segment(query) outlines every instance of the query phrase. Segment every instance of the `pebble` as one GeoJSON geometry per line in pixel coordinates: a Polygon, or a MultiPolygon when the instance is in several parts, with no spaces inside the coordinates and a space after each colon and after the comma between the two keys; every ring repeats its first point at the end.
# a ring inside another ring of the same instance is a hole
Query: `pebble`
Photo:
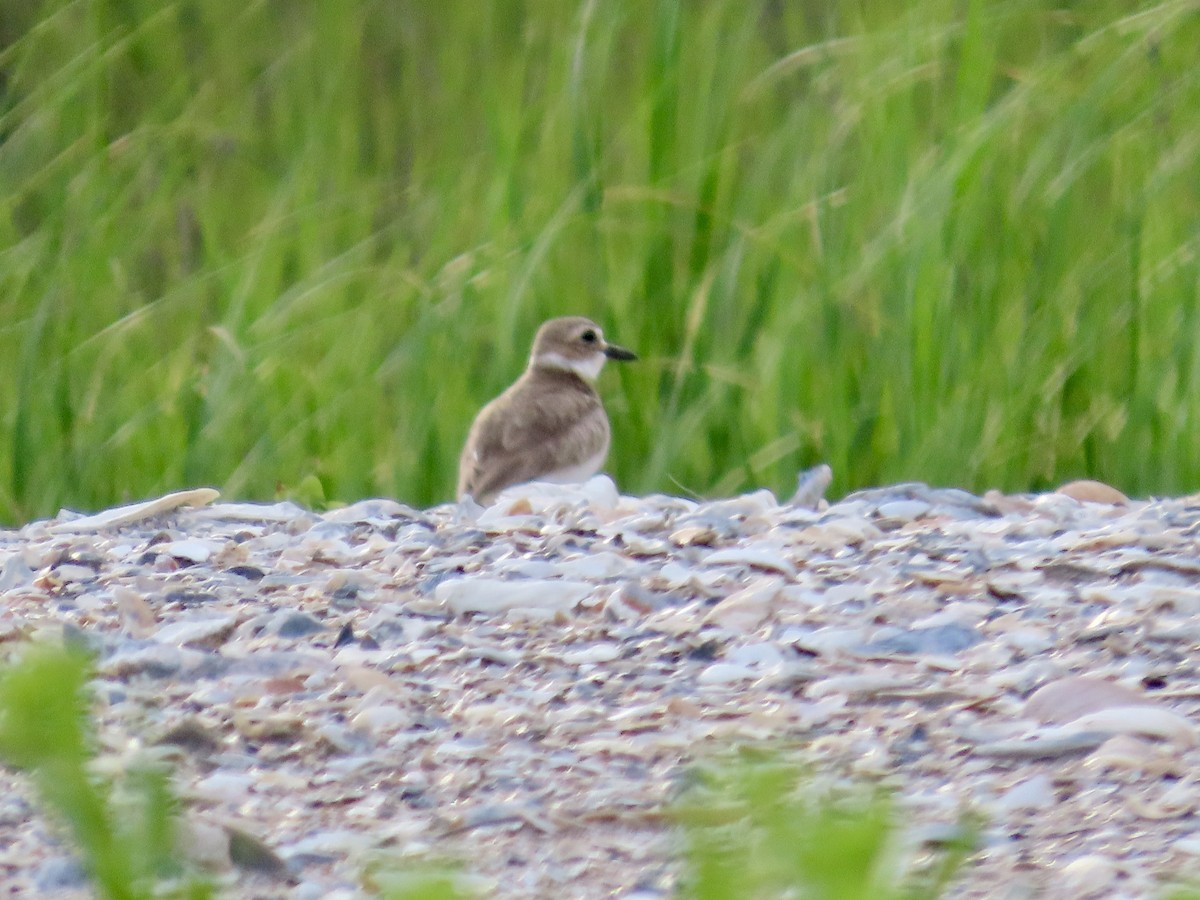
{"type": "Polygon", "coordinates": [[[65,890],[81,888],[87,883],[87,874],[79,859],[72,857],[56,857],[43,861],[33,874],[33,884],[40,893],[46,896],[58,895],[65,890]]]}
{"type": "Polygon", "coordinates": [[[435,599],[455,614],[474,612],[494,614],[500,612],[510,613],[565,612],[570,610],[592,592],[593,586],[588,582],[551,579],[531,579],[507,581],[484,577],[471,577],[444,581],[435,588],[435,599]]]}
{"type": "Polygon", "coordinates": [[[181,646],[214,648],[223,643],[232,633],[238,621],[234,615],[218,614],[191,615],[158,628],[154,633],[154,640],[161,644],[172,644],[181,646]]]}
{"type": "Polygon", "coordinates": [[[928,655],[955,654],[976,644],[982,639],[979,633],[972,627],[958,623],[948,623],[943,625],[905,630],[898,634],[874,641],[863,646],[864,652],[888,654],[894,656],[907,655],[911,656],[928,655]]]}
{"type": "Polygon", "coordinates": [[[223,545],[216,542],[190,539],[182,539],[154,546],[155,551],[175,558],[193,563],[205,563],[221,550],[223,545]]]}
{"type": "Polygon", "coordinates": [[[745,664],[729,663],[714,663],[700,672],[696,679],[697,683],[701,685],[726,685],[758,678],[759,674],[754,667],[745,664]]]}
{"type": "Polygon", "coordinates": [[[209,801],[226,802],[233,804],[239,803],[246,798],[256,782],[255,777],[245,774],[238,774],[223,772],[216,772],[197,782],[192,790],[192,795],[209,801]]]}
{"type": "MultiPolygon", "coordinates": [[[[958,832],[960,812],[984,814],[984,833],[960,880],[963,896],[1055,895],[1133,895],[1199,857],[1191,820],[1200,812],[1200,676],[1187,661],[1200,636],[1200,565],[1195,560],[1200,498],[1133,500],[1104,486],[1069,486],[1047,495],[985,495],[913,484],[878,487],[831,503],[823,496],[829,472],[816,469],[786,506],[766,490],[711,502],[661,496],[625,498],[605,476],[578,486],[535,485],[508,489],[487,509],[465,502],[420,511],[390,500],[368,500],[322,514],[284,504],[216,503],[214,491],[185,492],[84,517],[69,513],[6,533],[0,546],[1,638],[71,639],[96,653],[95,705],[104,773],[118,773],[141,755],[171,761],[195,847],[232,895],[277,895],[293,877],[300,894],[355,896],[365,863],[379,854],[457,856],[490,897],[675,895],[680,872],[664,810],[693,761],[741,741],[800,747],[821,785],[885,777],[909,841],[958,832]]],[[[8,848],[6,877],[17,892],[84,896],[38,811],[11,799],[0,811],[0,844],[8,848]]],[[[20,773],[0,772],[6,797],[30,795],[20,773]]]]}
{"type": "Polygon", "coordinates": [[[285,613],[272,623],[271,630],[282,638],[301,638],[327,630],[327,626],[306,613],[285,613]]]}
{"type": "Polygon", "coordinates": [[[1042,773],[1017,783],[1006,791],[995,805],[997,809],[1005,813],[1020,811],[1035,811],[1049,807],[1054,803],[1055,798],[1052,781],[1048,775],[1042,773]]]}

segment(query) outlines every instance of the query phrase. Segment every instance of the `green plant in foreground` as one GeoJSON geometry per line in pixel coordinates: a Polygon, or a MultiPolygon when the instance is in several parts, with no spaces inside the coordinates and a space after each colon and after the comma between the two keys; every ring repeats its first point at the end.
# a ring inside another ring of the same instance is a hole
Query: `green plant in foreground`
{"type": "Polygon", "coordinates": [[[697,781],[675,809],[684,828],[687,868],[683,896],[700,900],[792,896],[825,900],[912,900],[939,896],[972,848],[974,839],[970,828],[962,828],[962,839],[940,853],[934,864],[919,872],[907,872],[901,864],[892,801],[878,788],[856,788],[833,797],[818,796],[803,767],[777,756],[755,754],[699,771],[697,781]]]}
{"type": "Polygon", "coordinates": [[[370,868],[364,876],[364,885],[386,900],[464,900],[477,894],[464,888],[462,877],[458,868],[452,864],[397,864],[387,861],[378,866],[370,868]]]}
{"type": "Polygon", "coordinates": [[[89,660],[80,652],[35,646],[0,677],[0,756],[5,764],[28,773],[44,805],[66,825],[101,896],[115,900],[170,896],[199,900],[213,895],[209,885],[190,878],[175,884],[165,893],[154,886],[181,873],[175,852],[174,803],[164,771],[148,767],[131,773],[125,785],[128,801],[115,803],[113,787],[87,772],[92,743],[84,693],[89,660]]]}

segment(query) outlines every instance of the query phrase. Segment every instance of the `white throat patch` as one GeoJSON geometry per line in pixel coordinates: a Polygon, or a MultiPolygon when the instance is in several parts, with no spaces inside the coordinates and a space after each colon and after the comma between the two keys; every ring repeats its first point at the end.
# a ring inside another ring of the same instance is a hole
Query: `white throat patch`
{"type": "Polygon", "coordinates": [[[596,381],[604,365],[606,358],[601,351],[586,359],[569,359],[556,352],[546,352],[537,356],[534,362],[537,366],[562,370],[572,372],[588,381],[596,381]]]}

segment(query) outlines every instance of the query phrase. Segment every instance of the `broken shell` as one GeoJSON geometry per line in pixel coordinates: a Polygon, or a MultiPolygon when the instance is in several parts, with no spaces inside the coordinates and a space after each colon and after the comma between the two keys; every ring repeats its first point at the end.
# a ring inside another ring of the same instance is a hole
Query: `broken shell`
{"type": "Polygon", "coordinates": [[[1031,695],[1025,705],[1025,714],[1029,717],[1046,723],[1068,723],[1086,714],[1111,708],[1132,706],[1150,702],[1143,694],[1115,682],[1091,676],[1069,676],[1044,685],[1031,695]]]}

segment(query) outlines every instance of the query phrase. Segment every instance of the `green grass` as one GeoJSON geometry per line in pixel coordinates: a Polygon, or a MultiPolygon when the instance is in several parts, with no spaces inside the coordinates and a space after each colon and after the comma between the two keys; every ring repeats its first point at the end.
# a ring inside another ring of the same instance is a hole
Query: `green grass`
{"type": "Polygon", "coordinates": [[[833,491],[910,478],[974,488],[1037,489],[1088,474],[1135,493],[1193,491],[1200,482],[1200,177],[1200,18],[1194,2],[976,0],[807,4],[757,0],[545,0],[395,4],[381,1],[13,0],[0,23],[0,520],[13,521],[206,483],[240,498],[269,498],[299,485],[332,501],[387,494],[420,505],[450,498],[458,449],[474,412],[520,371],[536,324],[553,314],[589,313],[644,360],[602,378],[616,433],[610,467],[624,490],[723,494],[763,485],[788,495],[797,469],[825,460],[835,469],[833,491]]]}
{"type": "Polygon", "coordinates": [[[694,781],[673,810],[683,827],[685,867],[680,896],[689,900],[753,900],[800,896],[812,900],[931,900],[941,896],[977,846],[975,825],[963,819],[956,839],[937,850],[901,846],[902,829],[892,798],[881,787],[862,784],[819,790],[809,772],[780,750],[744,749],[715,758],[696,770],[694,781]]]}

